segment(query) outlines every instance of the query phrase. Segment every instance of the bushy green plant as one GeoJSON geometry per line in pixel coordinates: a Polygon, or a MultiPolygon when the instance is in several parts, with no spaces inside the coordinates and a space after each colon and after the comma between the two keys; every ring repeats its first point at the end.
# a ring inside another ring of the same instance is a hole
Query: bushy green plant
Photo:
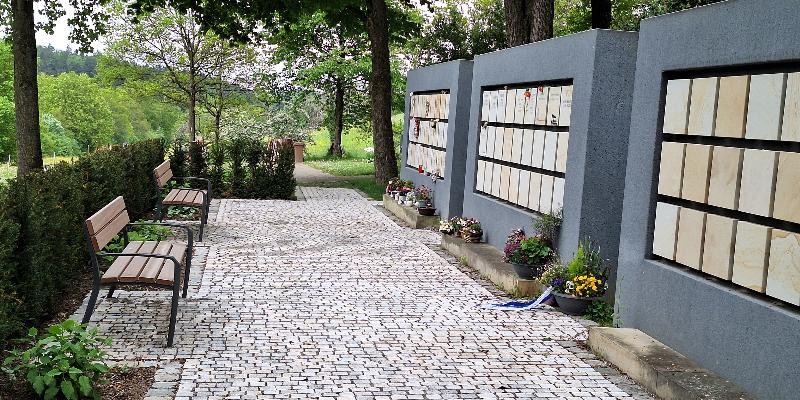
{"type": "Polygon", "coordinates": [[[211,163],[211,167],[209,173],[209,177],[214,193],[224,193],[225,189],[224,181],[225,177],[224,175],[225,155],[225,146],[221,141],[210,146],[209,154],[211,163]]]}
{"type": "Polygon", "coordinates": [[[614,310],[613,306],[601,300],[595,300],[590,303],[584,315],[586,318],[595,322],[601,326],[609,327],[613,326],[614,320],[614,310]]]}
{"type": "Polygon", "coordinates": [[[533,226],[540,236],[551,243],[552,243],[555,247],[562,223],[562,209],[558,209],[546,214],[534,218],[533,226]]]}
{"type": "Polygon", "coordinates": [[[605,276],[605,271],[603,267],[604,262],[598,248],[594,248],[589,241],[581,241],[579,244],[574,256],[566,265],[567,270],[570,279],[582,275],[591,274],[597,276],[605,276]]]}
{"type": "Polygon", "coordinates": [[[237,137],[230,140],[227,147],[231,162],[230,194],[235,197],[246,197],[245,181],[246,175],[244,165],[247,143],[245,139],[237,137]]]}
{"type": "Polygon", "coordinates": [[[101,399],[95,386],[109,369],[104,360],[105,354],[100,347],[110,345],[111,341],[97,335],[97,329],[88,329],[72,320],[67,320],[62,323],[50,326],[45,334],[40,336],[35,328],[30,329],[28,335],[29,349],[12,351],[10,356],[4,360],[3,369],[14,377],[22,374],[36,393],[47,400],[63,397],[69,400],[84,398],[101,399]]]}
{"type": "Polygon", "coordinates": [[[170,165],[174,176],[182,177],[187,176],[187,171],[188,153],[186,146],[182,137],[178,137],[173,141],[172,152],[170,156],[170,165]]]}
{"type": "MultiPolygon", "coordinates": [[[[206,143],[202,141],[189,142],[188,149],[188,156],[189,160],[188,167],[188,176],[194,177],[207,178],[208,176],[208,153],[206,143]]],[[[202,188],[202,183],[200,182],[191,182],[201,186],[197,186],[202,188]]]]}

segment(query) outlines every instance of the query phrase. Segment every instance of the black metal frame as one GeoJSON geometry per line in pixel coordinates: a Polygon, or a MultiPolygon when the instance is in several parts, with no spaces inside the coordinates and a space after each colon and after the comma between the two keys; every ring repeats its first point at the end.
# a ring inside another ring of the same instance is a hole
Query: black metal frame
{"type": "Polygon", "coordinates": [[[173,177],[162,186],[158,186],[158,181],[155,182],[157,191],[156,220],[163,221],[165,212],[168,207],[173,206],[199,208],[201,214],[200,221],[200,225],[198,241],[202,242],[203,238],[204,226],[207,225],[210,208],[210,203],[212,196],[212,189],[210,180],[204,178],[194,177],[173,177]],[[161,190],[165,186],[171,181],[181,182],[190,180],[201,181],[205,181],[207,188],[204,194],[201,189],[183,188],[185,190],[200,192],[203,196],[203,206],[201,207],[186,205],[164,205],[161,190]]]}
{"type": "Polygon", "coordinates": [[[188,243],[184,261],[185,274],[181,275],[182,263],[173,256],[148,253],[111,253],[95,250],[86,224],[84,230],[87,241],[87,246],[90,256],[90,266],[93,277],[93,286],[87,307],[85,311],[82,323],[88,323],[95,307],[101,286],[110,286],[107,297],[111,298],[118,285],[149,285],[161,287],[168,287],[168,285],[154,283],[138,282],[107,284],[102,284],[99,267],[98,256],[126,256],[135,257],[158,258],[169,260],[173,262],[174,270],[172,289],[173,293],[171,305],[170,321],[166,347],[172,347],[177,316],[178,300],[180,292],[180,281],[183,276],[183,298],[187,297],[188,284],[193,253],[193,235],[190,228],[182,225],[159,222],[128,223],[121,231],[123,235],[124,247],[130,243],[128,232],[129,227],[136,226],[167,226],[186,230],[188,243]]]}

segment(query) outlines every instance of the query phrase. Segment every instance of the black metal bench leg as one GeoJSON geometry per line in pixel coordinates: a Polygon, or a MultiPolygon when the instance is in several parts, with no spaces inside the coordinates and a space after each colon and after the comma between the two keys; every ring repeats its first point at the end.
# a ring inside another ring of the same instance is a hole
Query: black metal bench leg
{"type": "Polygon", "coordinates": [[[107,296],[107,298],[112,298],[113,295],[117,287],[116,285],[112,285],[109,290],[107,296]]]}
{"type": "Polygon", "coordinates": [[[95,307],[97,299],[99,292],[99,286],[94,286],[92,289],[88,304],[82,320],[83,325],[84,324],[88,323],[95,307]]]}
{"type": "Polygon", "coordinates": [[[179,296],[179,282],[180,281],[176,280],[173,285],[173,292],[170,318],[170,322],[167,340],[167,347],[172,347],[174,338],[175,328],[177,317],[178,304],[179,296]]]}
{"type": "Polygon", "coordinates": [[[200,210],[201,214],[200,221],[199,236],[198,241],[202,242],[203,241],[203,237],[204,227],[206,220],[206,214],[202,207],[200,210]]]}
{"type": "Polygon", "coordinates": [[[183,279],[183,290],[182,297],[186,299],[187,295],[188,285],[192,261],[193,249],[190,249],[186,255],[185,267],[185,271],[183,279]]]}

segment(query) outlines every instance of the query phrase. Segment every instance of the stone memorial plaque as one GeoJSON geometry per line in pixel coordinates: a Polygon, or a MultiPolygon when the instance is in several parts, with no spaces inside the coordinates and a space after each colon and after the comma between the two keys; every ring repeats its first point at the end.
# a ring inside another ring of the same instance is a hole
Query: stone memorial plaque
{"type": "Polygon", "coordinates": [[[743,75],[741,76],[729,76],[720,78],[717,105],[717,109],[715,121],[714,136],[740,138],[744,137],[744,129],[747,101],[747,94],[749,83],[749,75],[743,75]]]}
{"type": "Polygon", "coordinates": [[[783,99],[783,87],[786,74],[778,73],[780,74],[772,74],[752,75],[750,81],[750,88],[748,102],[748,108],[746,124],[745,138],[750,139],[778,140],[779,136],[781,120],[781,106],[783,99]]]}
{"type": "Polygon", "coordinates": [[[519,179],[520,175],[520,170],[512,167],[510,170],[509,185],[508,192],[508,196],[507,200],[512,203],[516,204],[518,201],[519,179]]]}
{"type": "Polygon", "coordinates": [[[514,128],[513,139],[511,162],[519,164],[521,163],[522,156],[523,138],[523,129],[519,128],[514,128]]]}
{"type": "Polygon", "coordinates": [[[493,159],[494,158],[501,161],[503,157],[504,145],[505,128],[497,127],[495,135],[495,143],[493,159]]]}
{"type": "Polygon", "coordinates": [[[535,119],[537,107],[536,103],[537,97],[537,88],[529,88],[531,89],[526,89],[525,94],[526,99],[525,106],[525,111],[523,123],[526,124],[535,124],[535,119]]]}
{"type": "Polygon", "coordinates": [[[708,204],[735,210],[737,206],[743,149],[730,147],[715,146],[713,150],[708,199],[708,204]]]}
{"type": "Polygon", "coordinates": [[[559,132],[558,135],[556,154],[555,170],[562,173],[566,172],[568,150],[569,136],[569,132],[559,132]]]}
{"type": "Polygon", "coordinates": [[[713,214],[707,214],[703,250],[702,271],[722,279],[731,280],[732,274],[732,269],[734,245],[734,237],[736,229],[736,220],[729,218],[713,214]]]}
{"type": "Polygon", "coordinates": [[[777,229],[773,229],[771,235],[771,241],[766,290],[767,295],[787,302],[794,305],[800,305],[800,234],[777,229]]]}
{"type": "Polygon", "coordinates": [[[503,89],[498,91],[497,106],[497,122],[503,123],[507,122],[506,118],[507,96],[507,90],[503,89]]]}
{"type": "Polygon", "coordinates": [[[443,96],[443,118],[445,119],[449,119],[450,98],[450,94],[449,93],[441,95],[443,96]]]}
{"type": "Polygon", "coordinates": [[[488,126],[487,129],[486,143],[486,147],[485,156],[488,157],[494,157],[494,151],[496,136],[495,131],[496,133],[496,127],[492,126],[488,126]]]}
{"type": "Polygon", "coordinates": [[[511,89],[506,91],[506,105],[505,118],[504,122],[509,123],[514,123],[515,119],[516,101],[516,89],[511,89]]]}
{"type": "Polygon", "coordinates": [[[550,87],[548,98],[547,115],[547,125],[555,126],[559,126],[559,117],[561,105],[561,86],[556,86],[554,87],[550,87]]]}
{"type": "Polygon", "coordinates": [[[681,208],[679,212],[678,228],[676,252],[675,261],[686,266],[696,269],[701,269],[703,244],[706,215],[704,212],[687,208],[681,208]]]}
{"type": "Polygon", "coordinates": [[[506,166],[501,166],[501,173],[500,178],[501,176],[500,190],[499,197],[504,200],[508,200],[509,193],[508,188],[509,190],[510,176],[510,167],[506,166]]]}
{"type": "Polygon", "coordinates": [[[489,91],[489,93],[488,122],[497,122],[497,107],[498,91],[489,91]]]}
{"type": "Polygon", "coordinates": [[[697,78],[692,80],[687,133],[693,135],[709,136],[712,134],[714,121],[717,96],[717,89],[718,77],[711,77],[709,78],[697,78]]]}
{"type": "Polygon", "coordinates": [[[549,175],[542,175],[541,194],[539,205],[539,212],[546,214],[552,212],[552,205],[553,191],[554,177],[549,175]]]}
{"type": "Polygon", "coordinates": [[[479,160],[477,164],[476,179],[475,178],[476,183],[475,188],[478,191],[483,191],[484,176],[485,166],[485,161],[481,160],[479,160]]]}
{"type": "Polygon", "coordinates": [[[563,208],[564,195],[565,181],[563,178],[554,178],[553,188],[552,205],[551,210],[555,211],[559,210],[563,208]]]}
{"type": "Polygon", "coordinates": [[[515,102],[514,119],[514,123],[519,124],[523,124],[524,122],[525,106],[526,98],[524,94],[526,89],[517,89],[516,92],[515,102]]]}
{"type": "Polygon", "coordinates": [[[532,153],[533,141],[534,137],[533,130],[525,129],[523,131],[522,149],[521,154],[521,159],[520,163],[528,166],[532,165],[532,153]]]}
{"type": "Polygon", "coordinates": [[[670,260],[674,260],[675,256],[678,221],[680,207],[667,203],[658,202],[656,206],[655,226],[653,237],[653,254],[670,260]]]}
{"type": "Polygon", "coordinates": [[[543,159],[543,163],[542,168],[548,170],[555,170],[555,164],[557,147],[558,133],[549,131],[545,133],[545,141],[543,159]]]}
{"type": "Polygon", "coordinates": [[[774,182],[777,166],[777,153],[766,150],[760,150],[746,149],[744,153],[739,193],[738,210],[749,213],[768,217],[772,216],[772,202],[774,190],[774,182]]]}
{"type": "Polygon", "coordinates": [[[658,193],[674,197],[680,197],[680,193],[683,176],[683,162],[684,158],[685,144],[673,142],[662,142],[658,186],[658,193]]]}
{"type": "Polygon", "coordinates": [[[501,175],[501,164],[493,164],[492,181],[492,187],[491,194],[496,197],[500,197],[501,175]]]}
{"type": "Polygon", "coordinates": [[[528,207],[528,200],[529,188],[531,176],[531,171],[521,170],[519,178],[518,199],[517,204],[523,207],[528,207]]]}
{"type": "Polygon", "coordinates": [[[783,113],[781,136],[781,140],[786,141],[800,142],[800,72],[788,73],[785,94],[785,101],[783,113]]]}
{"type": "Polygon", "coordinates": [[[483,126],[480,128],[479,139],[479,156],[485,156],[486,154],[487,146],[488,126],[483,126]]]}
{"type": "Polygon", "coordinates": [[[442,101],[442,96],[439,94],[435,94],[431,96],[434,100],[434,118],[438,119],[442,119],[443,118],[442,101]]]}
{"type": "Polygon", "coordinates": [[[537,125],[546,125],[547,121],[547,111],[549,91],[549,87],[545,86],[539,86],[536,91],[537,95],[537,99],[535,119],[534,123],[537,125]]]}
{"type": "Polygon", "coordinates": [[[688,120],[688,106],[691,80],[687,79],[682,79],[678,80],[671,80],[667,82],[665,107],[664,111],[663,132],[677,134],[685,134],[688,120]]]}
{"type": "Polygon", "coordinates": [[[532,166],[538,168],[542,168],[543,162],[545,143],[545,139],[546,135],[545,131],[541,130],[534,130],[534,136],[532,150],[532,166]]]}
{"type": "Polygon", "coordinates": [[[693,144],[687,144],[685,151],[683,177],[681,192],[681,198],[702,203],[706,203],[708,194],[708,186],[710,171],[711,154],[712,146],[693,144]]]}
{"type": "Polygon", "coordinates": [[[796,223],[800,223],[800,153],[784,152],[780,152],[779,156],[773,212],[773,217],[779,219],[796,223]]]}
{"type": "Polygon", "coordinates": [[[541,191],[542,174],[531,172],[530,177],[528,196],[528,208],[535,211],[539,210],[541,191]]]}
{"type": "Polygon", "coordinates": [[[509,161],[511,160],[513,145],[514,128],[504,128],[503,146],[503,150],[502,159],[505,161],[509,161]]]}
{"type": "Polygon", "coordinates": [[[767,268],[767,258],[771,237],[771,228],[744,221],[737,221],[732,277],[732,281],[737,284],[759,292],[764,293],[766,288],[767,268]]]}
{"type": "Polygon", "coordinates": [[[568,85],[566,86],[562,86],[561,92],[560,109],[559,113],[558,126],[570,126],[571,122],[571,113],[572,103],[573,85],[568,85]]]}
{"type": "Polygon", "coordinates": [[[493,169],[494,171],[493,163],[486,161],[484,165],[484,170],[483,187],[481,191],[485,193],[491,193],[493,185],[493,169]]]}

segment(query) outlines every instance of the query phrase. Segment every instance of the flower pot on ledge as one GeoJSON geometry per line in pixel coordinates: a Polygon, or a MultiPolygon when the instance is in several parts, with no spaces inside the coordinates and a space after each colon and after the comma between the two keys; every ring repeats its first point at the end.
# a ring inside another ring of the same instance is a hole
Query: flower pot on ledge
{"type": "Polygon", "coordinates": [[[430,207],[422,207],[417,209],[420,215],[427,216],[431,216],[435,215],[436,208],[430,207]]]}
{"type": "Polygon", "coordinates": [[[510,262],[515,272],[520,279],[531,280],[538,278],[537,269],[533,266],[510,262]]]}
{"type": "Polygon", "coordinates": [[[592,301],[598,300],[602,297],[578,297],[562,293],[553,292],[553,295],[561,311],[571,315],[583,315],[592,301]]]}

